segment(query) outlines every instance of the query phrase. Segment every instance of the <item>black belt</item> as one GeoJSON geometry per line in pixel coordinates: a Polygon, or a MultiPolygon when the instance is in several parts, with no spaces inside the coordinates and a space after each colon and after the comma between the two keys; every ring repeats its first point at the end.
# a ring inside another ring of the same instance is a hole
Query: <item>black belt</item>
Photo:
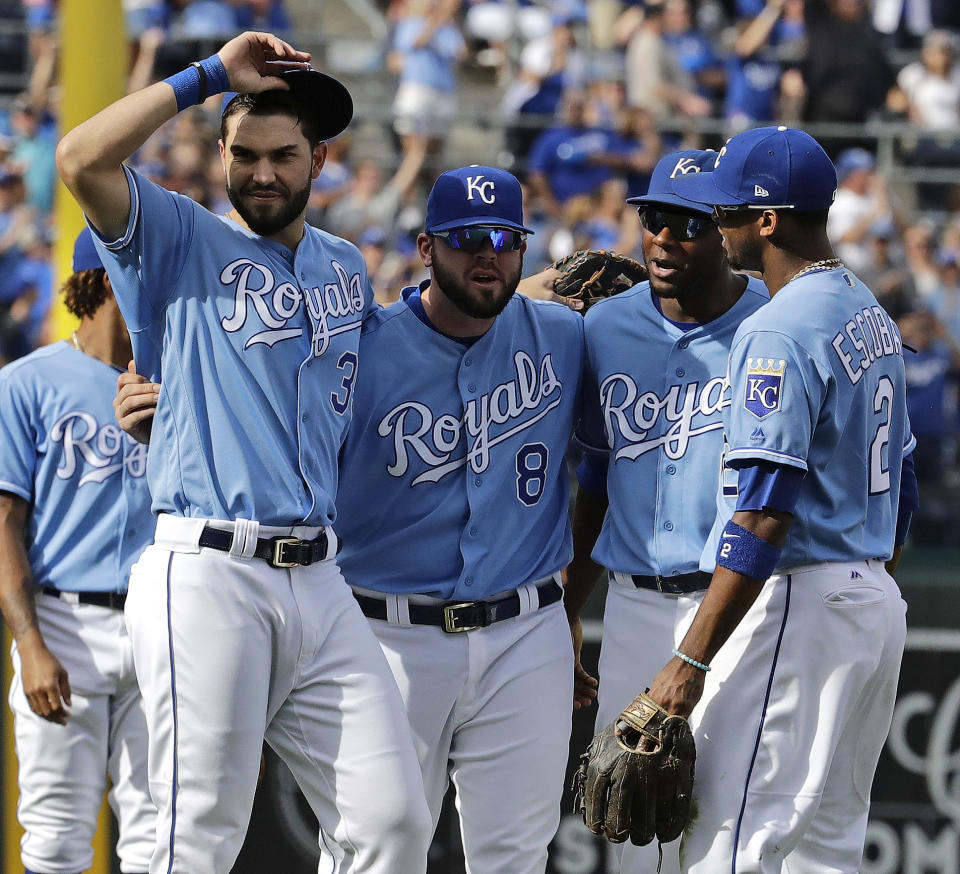
{"type": "Polygon", "coordinates": [[[66,592],[51,586],[42,586],[42,592],[47,595],[61,599],[69,603],[73,602],[92,605],[120,610],[124,609],[126,593],[110,592],[66,592]]]}
{"type": "MultiPolygon", "coordinates": [[[[409,619],[412,624],[440,626],[447,633],[463,632],[485,627],[493,623],[518,616],[521,611],[520,597],[517,591],[498,599],[470,602],[448,602],[444,604],[422,604],[408,603],[409,619]]],[[[369,618],[387,620],[387,606],[385,600],[353,592],[363,614],[369,618]]],[[[537,586],[539,607],[546,607],[561,600],[564,591],[553,579],[537,586]]]]}
{"type": "Polygon", "coordinates": [[[629,575],[637,588],[651,589],[668,594],[688,594],[706,589],[709,585],[712,578],[711,574],[699,571],[668,577],[657,575],[653,576],[635,575],[629,575]]]}
{"type": "MultiPolygon", "coordinates": [[[[329,540],[325,528],[316,539],[305,540],[287,536],[278,536],[270,538],[258,538],[253,556],[262,559],[275,568],[288,568],[310,565],[328,558],[329,540]]],[[[229,552],[232,547],[234,532],[206,526],[199,537],[199,546],[229,552]]]]}

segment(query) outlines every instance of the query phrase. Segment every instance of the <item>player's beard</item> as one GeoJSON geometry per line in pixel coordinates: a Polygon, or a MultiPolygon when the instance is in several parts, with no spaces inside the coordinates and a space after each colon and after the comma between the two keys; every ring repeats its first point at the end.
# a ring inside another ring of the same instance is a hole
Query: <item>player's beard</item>
{"type": "Polygon", "coordinates": [[[726,245],[724,247],[729,265],[733,270],[763,272],[762,245],[758,236],[741,234],[735,245],[731,245],[731,240],[725,238],[726,245]]]}
{"type": "Polygon", "coordinates": [[[306,185],[292,193],[284,186],[278,184],[266,188],[249,184],[238,190],[233,187],[228,180],[226,190],[230,201],[250,230],[261,236],[268,237],[280,232],[300,216],[305,209],[310,196],[312,181],[308,178],[306,185]],[[279,202],[275,204],[259,206],[252,205],[248,198],[256,191],[271,191],[281,195],[279,202]]]}
{"type": "Polygon", "coordinates": [[[497,296],[485,297],[470,293],[464,280],[446,266],[441,258],[436,258],[436,250],[439,246],[435,246],[432,267],[434,278],[438,287],[449,300],[465,315],[478,319],[487,319],[495,317],[503,311],[516,291],[522,272],[522,254],[520,255],[516,269],[512,274],[505,274],[501,293],[497,296]]]}

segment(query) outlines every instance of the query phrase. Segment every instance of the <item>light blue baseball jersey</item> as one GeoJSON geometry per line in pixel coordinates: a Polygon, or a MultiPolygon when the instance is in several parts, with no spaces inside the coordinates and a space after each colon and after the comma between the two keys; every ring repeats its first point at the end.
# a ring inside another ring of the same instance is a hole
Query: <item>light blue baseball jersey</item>
{"type": "Polygon", "coordinates": [[[155,511],[190,517],[253,519],[268,525],[327,525],[334,520],[338,453],[349,421],[361,323],[364,313],[376,307],[361,254],[351,243],[308,226],[296,250],[258,236],[227,219],[211,213],[190,199],[168,191],[127,169],[132,208],[125,235],[118,241],[95,239],[132,339],[138,371],[162,381],[148,459],[148,479],[155,511]]]}
{"type": "MultiPolygon", "coordinates": [[[[864,284],[845,268],[810,273],[786,284],[763,309],[743,322],[731,346],[730,369],[732,402],[725,418],[726,464],[732,468],[764,460],[805,470],[792,522],[777,568],[815,563],[891,557],[898,506],[902,456],[915,446],[907,417],[902,343],[896,325],[864,284]]],[[[719,513],[703,556],[703,566],[713,568],[721,530],[734,512],[737,498],[734,493],[718,497],[719,513]]]]}
{"type": "Polygon", "coordinates": [[[337,531],[344,545],[338,560],[348,583],[390,593],[417,593],[452,599],[478,600],[549,575],[566,565],[572,556],[566,450],[578,410],[583,359],[583,319],[568,308],[515,295],[487,333],[469,346],[445,336],[423,322],[406,302],[417,289],[407,288],[401,300],[365,321],[361,343],[362,368],[355,389],[354,418],[342,452],[337,531]]]}
{"type": "Polygon", "coordinates": [[[730,344],[741,321],[770,300],[764,283],[749,277],[744,293],[728,311],[714,320],[685,330],[663,316],[646,282],[593,306],[585,318],[588,375],[585,389],[583,418],[577,430],[577,442],[589,453],[609,456],[607,487],[609,506],[592,558],[611,570],[632,574],[674,576],[697,570],[702,550],[716,515],[716,485],[721,475],[723,447],[722,412],[731,403],[726,374],[730,344]]]}
{"type": "Polygon", "coordinates": [[[118,370],[74,349],[68,342],[59,342],[40,349],[0,370],[0,488],[31,503],[26,532],[28,558],[36,585],[51,585],[65,591],[126,591],[130,567],[152,538],[154,528],[146,477],[147,448],[119,430],[112,407],[118,370]]]}

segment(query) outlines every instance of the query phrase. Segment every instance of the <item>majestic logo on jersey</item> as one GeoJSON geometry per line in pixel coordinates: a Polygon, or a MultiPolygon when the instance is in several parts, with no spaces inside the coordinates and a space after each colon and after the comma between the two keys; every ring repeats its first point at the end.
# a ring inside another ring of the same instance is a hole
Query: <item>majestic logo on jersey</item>
{"type": "Polygon", "coordinates": [[[561,403],[562,385],[555,373],[551,354],[546,354],[538,365],[526,352],[519,351],[514,354],[515,378],[498,385],[490,392],[468,402],[462,416],[447,414],[436,416],[428,405],[414,401],[404,402],[391,409],[379,422],[378,432],[381,437],[393,439],[396,460],[386,468],[393,477],[403,477],[410,465],[412,451],[428,468],[413,479],[411,485],[427,482],[437,482],[448,474],[468,465],[473,472],[482,473],[489,467],[491,450],[497,445],[530,428],[561,403]],[[468,440],[467,453],[453,457],[465,433],[468,440]]]}
{"type": "Polygon", "coordinates": [[[722,429],[723,425],[719,413],[731,403],[726,377],[714,378],[701,385],[699,381],[671,386],[662,398],[654,391],[640,392],[634,379],[627,374],[615,373],[605,378],[600,385],[601,405],[609,447],[615,449],[617,433],[626,442],[616,453],[616,460],[627,459],[632,460],[661,447],[668,458],[679,459],[686,453],[691,437],[722,429]],[[712,419],[694,427],[694,420],[699,415],[712,419]]]}
{"type": "Polygon", "coordinates": [[[234,287],[234,307],[231,315],[220,320],[222,327],[229,333],[234,333],[244,328],[249,318],[265,329],[254,332],[244,343],[245,350],[259,343],[270,346],[303,335],[303,327],[288,327],[288,323],[297,316],[304,301],[313,325],[313,356],[318,357],[325,354],[332,336],[360,328],[360,318],[332,326],[330,320],[362,313],[365,304],[359,273],[348,274],[346,268],[335,259],[330,262],[337,281],[304,290],[289,281],[279,282],[271,269],[248,258],[241,258],[228,263],[220,273],[220,283],[234,287]]]}
{"type": "Polygon", "coordinates": [[[56,475],[63,480],[70,480],[79,468],[89,467],[80,477],[78,487],[90,482],[101,483],[111,476],[126,467],[132,477],[143,477],[146,469],[147,446],[136,442],[123,433],[116,424],[110,423],[100,426],[91,414],[81,411],[71,411],[60,417],[50,431],[51,441],[62,444],[63,458],[56,475]]]}
{"type": "Polygon", "coordinates": [[[673,179],[677,177],[691,173],[696,174],[701,172],[701,168],[697,164],[694,158],[685,157],[678,160],[674,168],[670,174],[669,178],[673,179]]]}
{"type": "Polygon", "coordinates": [[[747,369],[744,405],[746,410],[761,419],[779,410],[786,362],[783,360],[758,357],[749,357],[747,361],[747,369]]]}
{"type": "Polygon", "coordinates": [[[466,177],[467,189],[467,200],[473,200],[475,194],[484,203],[491,206],[496,200],[494,181],[490,180],[483,181],[484,175],[466,177]]]}

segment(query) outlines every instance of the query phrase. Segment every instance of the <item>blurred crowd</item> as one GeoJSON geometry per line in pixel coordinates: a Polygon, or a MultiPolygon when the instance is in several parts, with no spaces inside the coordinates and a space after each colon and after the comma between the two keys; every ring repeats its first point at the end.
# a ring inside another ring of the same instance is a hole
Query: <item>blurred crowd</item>
{"type": "MultiPolygon", "coordinates": [[[[492,109],[484,127],[499,134],[500,149],[480,151],[473,160],[510,167],[523,181],[530,227],[525,265],[528,275],[577,248],[609,248],[639,257],[640,227],[625,197],[643,194],[658,157],[679,147],[722,147],[722,138],[703,135],[691,120],[717,119],[728,134],[761,123],[856,123],[825,139],[841,181],[828,229],[839,255],[899,321],[905,341],[914,349],[906,358],[919,475],[928,482],[960,479],[957,388],[960,383],[960,188],[933,181],[906,187],[877,169],[876,138],[857,135],[874,122],[905,122],[893,156],[899,167],[960,169],[960,2],[952,0],[395,0],[378,5],[388,29],[372,72],[387,77],[391,90],[377,108],[357,104],[357,120],[389,112],[382,146],[391,159],[359,149],[349,132],[329,144],[329,157],[308,204],[310,222],[356,242],[364,254],[378,299],[385,304],[425,274],[414,249],[430,184],[444,160],[449,134],[461,118],[475,122],[464,82],[492,109]]],[[[17,358],[44,341],[45,319],[55,292],[51,258],[57,129],[56,0],[21,0],[21,6],[0,3],[0,16],[19,17],[28,35],[24,64],[28,84],[0,114],[0,363],[17,358]]],[[[245,28],[272,30],[302,43],[301,34],[318,31],[319,23],[293,19],[311,4],[306,0],[123,0],[130,50],[129,91],[174,73],[245,28]]],[[[143,173],[217,211],[228,210],[216,143],[219,99],[177,115],[133,160],[143,173]]]]}

